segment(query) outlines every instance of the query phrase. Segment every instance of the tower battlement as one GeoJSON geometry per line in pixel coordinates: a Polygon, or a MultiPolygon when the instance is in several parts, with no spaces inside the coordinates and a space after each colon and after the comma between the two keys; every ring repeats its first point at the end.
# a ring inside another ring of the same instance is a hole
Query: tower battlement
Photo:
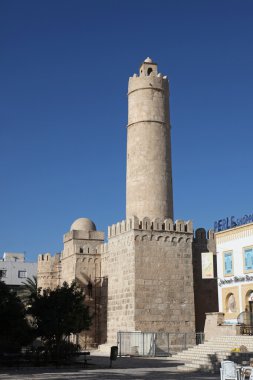
{"type": "Polygon", "coordinates": [[[39,254],[38,257],[38,272],[43,272],[50,271],[56,266],[54,265],[59,265],[61,260],[61,254],[59,253],[52,255],[49,253],[45,253],[43,254],[39,254]]]}
{"type": "Polygon", "coordinates": [[[41,288],[50,288],[52,289],[60,285],[60,279],[61,259],[61,255],[62,254],[58,253],[53,256],[49,253],[45,253],[43,254],[39,254],[38,257],[38,287],[41,288]]]}
{"type": "Polygon", "coordinates": [[[162,76],[161,74],[149,76],[150,77],[137,76],[135,73],[134,76],[129,78],[129,80],[128,95],[135,91],[138,91],[141,87],[141,89],[145,89],[163,91],[168,91],[168,80],[166,76],[162,76]]]}
{"type": "Polygon", "coordinates": [[[43,253],[38,255],[38,263],[40,263],[40,265],[51,265],[52,262],[59,262],[60,260],[60,253],[56,253],[58,254],[52,256],[50,253],[43,253]]]}
{"type": "Polygon", "coordinates": [[[194,231],[194,243],[204,243],[208,241],[213,242],[214,242],[215,238],[215,236],[214,231],[210,229],[211,230],[207,230],[204,228],[199,228],[194,231]]]}
{"type": "Polygon", "coordinates": [[[126,220],[119,222],[108,227],[108,238],[110,238],[131,230],[136,230],[159,231],[165,231],[178,233],[187,233],[192,234],[193,230],[192,221],[175,220],[175,224],[172,219],[167,219],[163,220],[159,218],[151,219],[147,217],[140,219],[134,216],[126,220]]]}

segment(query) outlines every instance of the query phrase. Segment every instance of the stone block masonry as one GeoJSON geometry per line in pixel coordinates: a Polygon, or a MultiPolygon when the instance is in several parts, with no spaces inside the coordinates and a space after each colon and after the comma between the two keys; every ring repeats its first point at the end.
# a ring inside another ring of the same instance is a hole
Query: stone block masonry
{"type": "Polygon", "coordinates": [[[194,332],[195,328],[192,257],[192,243],[193,235],[191,222],[176,221],[168,220],[163,221],[157,218],[152,221],[147,217],[140,220],[135,216],[127,220],[109,227],[109,237],[107,246],[101,246],[102,264],[102,276],[108,276],[108,313],[107,332],[108,342],[115,343],[118,331],[131,331],[154,332],[164,331],[169,332],[194,332]]]}

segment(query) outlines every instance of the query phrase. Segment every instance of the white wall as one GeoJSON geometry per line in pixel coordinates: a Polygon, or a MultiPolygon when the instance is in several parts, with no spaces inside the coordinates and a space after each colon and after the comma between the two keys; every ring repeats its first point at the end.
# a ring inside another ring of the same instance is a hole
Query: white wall
{"type": "Polygon", "coordinates": [[[218,286],[219,308],[219,312],[226,312],[223,310],[222,295],[222,289],[230,287],[238,287],[239,299],[240,312],[244,311],[243,308],[242,303],[241,286],[247,284],[253,284],[253,271],[250,273],[244,273],[244,260],[243,249],[246,247],[253,246],[253,223],[245,225],[228,230],[220,232],[216,234],[217,265],[218,286]],[[225,276],[224,273],[223,252],[228,251],[233,251],[233,274],[230,276],[225,276]],[[225,284],[221,284],[221,280],[231,281],[231,283],[225,284]],[[248,281],[247,276],[248,278],[252,277],[252,280],[248,281]],[[239,277],[239,281],[236,281],[236,277],[239,277]]]}

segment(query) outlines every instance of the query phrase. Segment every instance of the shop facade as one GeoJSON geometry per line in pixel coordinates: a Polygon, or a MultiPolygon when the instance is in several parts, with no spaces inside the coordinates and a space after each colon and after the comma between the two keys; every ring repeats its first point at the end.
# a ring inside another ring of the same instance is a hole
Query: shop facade
{"type": "Polygon", "coordinates": [[[219,308],[219,312],[224,313],[224,324],[230,324],[245,323],[245,314],[240,314],[246,311],[253,313],[253,223],[250,223],[238,226],[222,231],[216,233],[217,270],[219,308]]]}

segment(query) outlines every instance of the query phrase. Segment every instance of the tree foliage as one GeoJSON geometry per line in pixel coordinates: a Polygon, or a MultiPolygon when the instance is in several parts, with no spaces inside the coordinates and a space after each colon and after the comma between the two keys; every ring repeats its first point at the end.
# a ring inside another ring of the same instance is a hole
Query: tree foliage
{"type": "Polygon", "coordinates": [[[54,345],[58,346],[67,335],[78,333],[84,329],[88,329],[91,323],[91,319],[88,308],[84,303],[84,293],[79,289],[75,283],[70,286],[65,282],[62,287],[58,287],[54,290],[46,289],[42,293],[38,292],[36,297],[32,300],[29,312],[33,317],[37,336],[41,337],[43,341],[50,345],[54,345]]]}
{"type": "Polygon", "coordinates": [[[22,347],[31,343],[34,338],[39,337],[44,344],[45,351],[58,358],[70,349],[77,349],[64,339],[72,333],[75,334],[89,328],[91,323],[91,319],[88,308],[84,302],[85,295],[74,282],[70,287],[66,282],[62,286],[52,290],[48,289],[43,291],[37,290],[37,286],[36,279],[31,279],[25,284],[29,292],[26,297],[21,301],[14,292],[10,291],[7,285],[0,281],[0,352],[18,352],[22,347]]]}
{"type": "Polygon", "coordinates": [[[32,276],[32,278],[28,278],[24,281],[22,283],[24,292],[23,293],[21,297],[21,299],[27,307],[27,305],[31,305],[32,302],[36,299],[37,295],[37,276],[32,276]]]}
{"type": "Polygon", "coordinates": [[[34,276],[33,274],[32,278],[28,278],[24,281],[22,283],[27,290],[28,290],[31,295],[37,294],[37,276],[34,276]]]}
{"type": "Polygon", "coordinates": [[[19,351],[21,347],[26,345],[30,343],[33,339],[33,335],[32,330],[26,318],[26,312],[24,306],[19,298],[17,297],[15,292],[11,291],[8,287],[4,282],[0,281],[0,347],[0,352],[15,352],[19,351]]]}

